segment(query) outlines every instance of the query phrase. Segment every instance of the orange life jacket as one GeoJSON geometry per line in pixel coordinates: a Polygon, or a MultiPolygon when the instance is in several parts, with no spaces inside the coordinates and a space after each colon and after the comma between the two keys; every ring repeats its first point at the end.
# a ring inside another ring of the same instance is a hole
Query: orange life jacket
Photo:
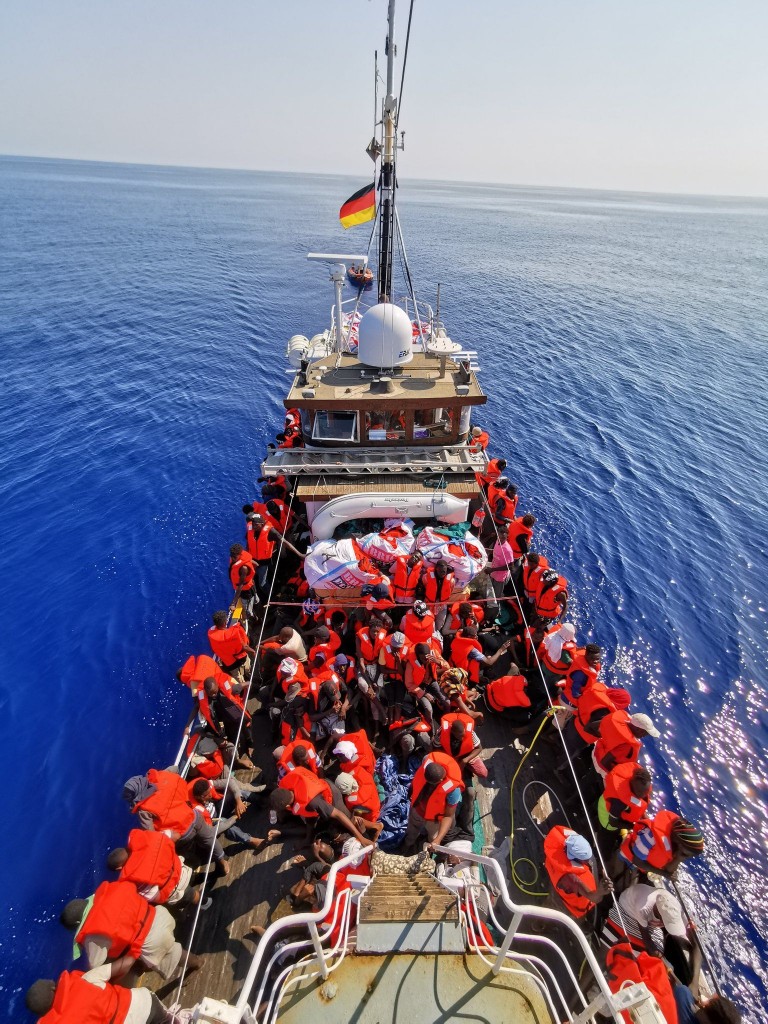
{"type": "Polygon", "coordinates": [[[453,757],[441,751],[432,751],[423,761],[413,778],[411,805],[415,806],[426,784],[425,769],[431,763],[437,763],[446,768],[447,775],[442,782],[436,786],[427,801],[425,811],[423,815],[425,821],[439,821],[446,815],[447,795],[457,787],[463,792],[465,788],[460,767],[453,757]]]}
{"type": "Polygon", "coordinates": [[[422,643],[427,643],[430,639],[434,631],[435,622],[434,615],[427,613],[424,617],[420,619],[410,609],[403,618],[400,624],[400,629],[413,644],[422,643]]]}
{"type": "Polygon", "coordinates": [[[492,513],[496,503],[501,494],[506,493],[506,485],[502,488],[499,487],[495,481],[494,483],[489,484],[487,492],[487,501],[492,513]]]}
{"type": "Polygon", "coordinates": [[[399,648],[396,657],[395,650],[391,647],[391,643],[384,643],[380,653],[383,653],[385,673],[401,676],[404,674],[405,664],[409,657],[411,648],[406,644],[399,648]]]}
{"type": "Polygon", "coordinates": [[[358,631],[358,636],[360,647],[360,656],[365,661],[371,663],[376,661],[384,639],[387,634],[384,628],[377,630],[375,636],[372,635],[369,627],[358,631]]]}
{"type": "Polygon", "coordinates": [[[327,641],[314,644],[310,649],[308,653],[308,660],[311,665],[316,654],[323,654],[327,662],[331,662],[341,646],[341,637],[333,630],[329,630],[330,635],[327,641]]]}
{"type": "MultiPolygon", "coordinates": [[[[492,507],[492,516],[494,521],[497,525],[510,524],[515,521],[515,514],[517,510],[518,499],[518,495],[512,497],[505,491],[500,491],[495,496],[492,507]]],[[[510,543],[514,544],[510,536],[510,543]]]]}
{"type": "Polygon", "coordinates": [[[508,535],[508,541],[512,547],[515,559],[522,557],[524,553],[520,545],[520,539],[525,536],[529,543],[533,533],[533,528],[523,524],[523,516],[512,519],[508,535]]]}
{"type": "Polygon", "coordinates": [[[126,846],[129,856],[120,873],[120,880],[131,882],[138,886],[159,886],[159,891],[153,902],[161,904],[166,902],[177,886],[182,873],[182,863],[176,852],[174,843],[165,833],[133,828],[129,834],[126,846]]]}
{"type": "Polygon", "coordinates": [[[486,449],[489,443],[490,439],[489,433],[483,429],[477,437],[470,437],[470,441],[469,446],[471,451],[478,452],[486,449]]]}
{"type": "MultiPolygon", "coordinates": [[[[433,681],[436,676],[435,666],[430,663],[422,664],[419,662],[414,649],[412,649],[409,655],[409,662],[411,670],[411,681],[409,687],[410,692],[420,689],[424,684],[433,681]]],[[[442,649],[435,651],[434,645],[430,645],[432,650],[439,655],[442,649]]]]}
{"type": "MultiPolygon", "coordinates": [[[[197,763],[194,767],[198,777],[210,780],[220,777],[224,768],[224,760],[221,751],[217,749],[197,763]]],[[[187,757],[191,757],[195,752],[195,748],[198,735],[192,735],[188,744],[186,752],[187,757]]]]}
{"type": "Polygon", "coordinates": [[[489,461],[484,472],[478,475],[481,482],[487,486],[494,483],[502,476],[504,471],[499,466],[500,459],[496,458],[489,461]]]}
{"type": "MultiPolygon", "coordinates": [[[[268,521],[258,528],[258,532],[252,529],[247,533],[248,543],[248,550],[254,559],[258,562],[263,562],[270,561],[274,553],[275,547],[275,541],[270,539],[270,534],[274,527],[268,521]]],[[[247,524],[252,527],[251,523],[247,524]]]]}
{"type": "MultiPolygon", "coordinates": [[[[548,630],[540,644],[537,650],[538,656],[543,666],[555,675],[562,676],[569,670],[570,665],[565,664],[562,658],[557,661],[553,661],[547,649],[544,639],[551,634],[559,629],[560,625],[555,625],[548,630]]],[[[578,648],[575,641],[565,641],[562,645],[562,651],[569,652],[572,661],[578,648]]]]}
{"type": "Polygon", "coordinates": [[[360,815],[367,821],[377,821],[381,810],[381,803],[377,788],[372,774],[360,764],[345,766],[344,771],[352,775],[358,783],[358,791],[345,797],[345,802],[348,808],[354,813],[359,813],[358,808],[363,807],[369,808],[369,812],[360,815]]]}
{"type": "Polygon", "coordinates": [[[305,765],[314,775],[318,775],[320,764],[320,759],[313,744],[309,741],[304,739],[299,738],[285,744],[283,752],[278,761],[278,765],[283,769],[286,774],[295,770],[298,766],[293,760],[293,752],[297,746],[302,746],[308,751],[308,757],[305,765]]]}
{"type": "Polygon", "coordinates": [[[154,818],[154,831],[174,831],[183,836],[194,822],[195,813],[189,803],[185,781],[178,774],[162,770],[150,769],[147,773],[148,781],[157,788],[155,792],[133,807],[133,813],[143,810],[154,818]]]}
{"type": "Polygon", "coordinates": [[[374,773],[376,760],[374,752],[367,735],[363,729],[353,732],[348,732],[338,738],[336,745],[342,741],[352,743],[355,747],[357,754],[355,758],[350,761],[346,761],[342,762],[342,771],[349,771],[348,765],[360,765],[372,774],[374,773]]]}
{"type": "Polygon", "coordinates": [[[448,632],[455,632],[467,625],[473,626],[477,623],[478,627],[483,621],[485,617],[485,613],[481,604],[471,603],[473,622],[469,618],[461,619],[459,613],[459,608],[463,602],[459,601],[454,603],[450,608],[451,619],[449,625],[448,632]]]}
{"type": "Polygon", "coordinates": [[[534,602],[541,583],[541,577],[545,570],[549,568],[549,563],[547,558],[540,554],[538,564],[534,566],[529,564],[527,560],[524,560],[522,570],[522,584],[526,596],[529,601],[534,602]]]}
{"type": "Polygon", "coordinates": [[[448,599],[453,591],[454,587],[454,574],[450,570],[439,584],[433,568],[429,568],[424,575],[424,584],[426,599],[427,603],[433,604],[438,603],[445,603],[448,599]]]}
{"type": "Polygon", "coordinates": [[[132,997],[130,988],[105,983],[104,988],[83,979],[83,971],[65,971],[60,976],[56,984],[54,999],[51,1010],[39,1019],[39,1024],[123,1024],[131,1007],[132,997]]]}
{"type": "Polygon", "coordinates": [[[562,575],[558,575],[557,581],[551,585],[540,585],[535,596],[535,607],[536,613],[540,618],[555,619],[561,615],[564,606],[556,599],[564,595],[568,597],[567,581],[562,575]]]}
{"type": "MultiPolygon", "coordinates": [[[[656,956],[652,956],[645,951],[639,952],[633,950],[629,942],[620,942],[609,949],[606,955],[606,974],[611,991],[617,994],[625,983],[645,984],[656,1000],[667,1024],[678,1024],[679,1019],[676,1002],[667,970],[663,960],[656,956]]],[[[630,1011],[622,1011],[622,1016],[627,1024],[631,1024],[630,1011]]]]}
{"type": "Polygon", "coordinates": [[[552,883],[571,914],[577,918],[584,917],[595,904],[588,898],[580,894],[566,893],[558,885],[565,874],[575,874],[589,889],[596,889],[596,881],[589,864],[572,862],[568,857],[566,851],[566,842],[569,836],[575,834],[574,830],[561,826],[554,826],[544,839],[545,867],[552,883]]]}
{"type": "Polygon", "coordinates": [[[643,818],[636,822],[631,833],[623,841],[620,849],[622,854],[630,861],[633,855],[646,863],[651,870],[664,870],[674,858],[671,837],[672,828],[679,817],[676,813],[666,810],[661,810],[651,819],[643,818]],[[647,856],[641,856],[635,849],[635,842],[641,833],[645,833],[644,838],[650,847],[647,856]]]}
{"type": "Polygon", "coordinates": [[[462,721],[465,726],[465,733],[457,756],[463,756],[471,752],[475,747],[474,741],[475,725],[474,720],[469,716],[459,712],[444,715],[440,724],[440,745],[447,755],[455,757],[451,748],[451,727],[454,721],[462,721]]]}
{"type": "Polygon", "coordinates": [[[526,692],[527,686],[527,681],[523,675],[506,675],[490,682],[485,691],[485,697],[491,708],[500,712],[510,708],[531,707],[531,702],[526,692]]]}
{"type": "Polygon", "coordinates": [[[611,800],[619,801],[623,806],[620,817],[622,821],[633,824],[645,816],[649,800],[635,796],[631,788],[631,780],[638,767],[637,762],[626,762],[615,766],[607,775],[604,781],[604,791],[603,795],[607,806],[611,800]]]}
{"type": "Polygon", "coordinates": [[[222,679],[230,679],[213,658],[207,655],[189,656],[179,672],[179,679],[190,688],[193,696],[197,699],[199,712],[214,731],[218,732],[217,725],[214,721],[208,698],[204,686],[204,681],[208,678],[214,678],[218,683],[222,679]]]}
{"type": "Polygon", "coordinates": [[[283,691],[285,694],[294,682],[300,683],[301,687],[300,694],[305,697],[309,690],[309,679],[303,666],[300,662],[296,661],[297,669],[292,675],[285,675],[278,672],[278,678],[283,691]]]}
{"type": "Polygon", "coordinates": [[[212,652],[220,659],[223,665],[229,666],[247,654],[244,647],[249,646],[249,639],[241,624],[236,623],[226,628],[211,627],[208,631],[208,637],[212,652]]]}
{"type": "Polygon", "coordinates": [[[480,662],[476,659],[470,659],[469,654],[471,650],[482,652],[482,647],[478,640],[467,637],[456,635],[451,643],[450,656],[451,663],[456,667],[460,668],[467,672],[471,681],[475,683],[479,682],[480,662]]]}
{"type": "Polygon", "coordinates": [[[309,810],[306,805],[319,795],[330,804],[333,804],[332,792],[327,782],[319,778],[310,771],[302,767],[297,767],[277,783],[279,787],[293,792],[294,802],[290,809],[293,814],[305,818],[318,818],[317,813],[309,810]]]}
{"type": "Polygon", "coordinates": [[[604,767],[605,756],[610,752],[618,763],[637,762],[641,747],[641,740],[632,733],[630,726],[630,715],[625,711],[615,711],[601,719],[599,727],[599,736],[595,745],[594,755],[598,764],[604,767]]]}
{"type": "Polygon", "coordinates": [[[581,738],[588,744],[595,744],[598,738],[597,731],[589,731],[588,726],[592,725],[594,729],[598,723],[592,721],[593,716],[598,712],[611,714],[617,710],[610,696],[611,692],[610,688],[595,678],[586,685],[576,703],[576,713],[574,717],[574,725],[581,738]]]}
{"type": "Polygon", "coordinates": [[[592,682],[596,681],[601,667],[600,664],[593,666],[588,663],[585,654],[585,648],[575,647],[572,651],[572,661],[566,670],[562,694],[571,705],[575,707],[576,701],[573,691],[574,682],[573,678],[574,672],[581,671],[588,677],[584,689],[592,682]]]}
{"type": "Polygon", "coordinates": [[[76,936],[76,942],[82,944],[88,936],[102,936],[111,940],[107,959],[115,960],[126,955],[135,958],[139,957],[143,945],[155,918],[155,908],[140,895],[132,882],[119,880],[114,882],[103,882],[96,891],[93,904],[76,936]]]}
{"type": "Polygon", "coordinates": [[[245,567],[247,571],[242,587],[241,593],[248,594],[253,588],[253,583],[255,575],[255,569],[253,563],[253,555],[248,551],[244,550],[237,558],[232,560],[230,564],[230,577],[232,585],[236,591],[240,584],[240,568],[245,567]]]}

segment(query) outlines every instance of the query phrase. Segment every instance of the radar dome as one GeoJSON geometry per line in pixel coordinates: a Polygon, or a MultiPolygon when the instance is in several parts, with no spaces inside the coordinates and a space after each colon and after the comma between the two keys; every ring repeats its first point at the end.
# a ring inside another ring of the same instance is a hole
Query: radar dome
{"type": "Polygon", "coordinates": [[[372,307],[363,315],[358,328],[358,357],[363,364],[381,368],[407,364],[412,360],[412,327],[410,319],[403,309],[393,303],[381,303],[372,307]]]}

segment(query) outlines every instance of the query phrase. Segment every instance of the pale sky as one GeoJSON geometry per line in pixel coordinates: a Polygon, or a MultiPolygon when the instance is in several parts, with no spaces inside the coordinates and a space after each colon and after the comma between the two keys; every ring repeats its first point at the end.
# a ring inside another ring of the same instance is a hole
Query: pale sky
{"type": "MultiPolygon", "coordinates": [[[[416,0],[401,123],[407,134],[401,177],[737,195],[768,195],[768,0],[416,0]]],[[[146,163],[369,175],[372,165],[363,150],[372,133],[374,48],[382,61],[387,0],[2,0],[0,7],[0,153],[146,163]]],[[[397,36],[403,54],[409,0],[399,0],[397,36]]]]}

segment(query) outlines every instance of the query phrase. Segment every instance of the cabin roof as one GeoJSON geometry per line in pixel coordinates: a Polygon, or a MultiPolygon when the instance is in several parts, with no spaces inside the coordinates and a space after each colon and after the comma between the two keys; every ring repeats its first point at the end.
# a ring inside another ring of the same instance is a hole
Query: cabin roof
{"type": "Polygon", "coordinates": [[[359,408],[378,409],[390,407],[399,409],[439,407],[443,405],[480,405],[487,401],[473,370],[452,358],[416,352],[409,364],[389,369],[377,369],[361,363],[357,357],[349,354],[332,354],[311,363],[306,372],[306,383],[300,383],[297,375],[284,402],[286,408],[328,409],[359,408]],[[389,377],[389,383],[381,380],[389,377]]]}

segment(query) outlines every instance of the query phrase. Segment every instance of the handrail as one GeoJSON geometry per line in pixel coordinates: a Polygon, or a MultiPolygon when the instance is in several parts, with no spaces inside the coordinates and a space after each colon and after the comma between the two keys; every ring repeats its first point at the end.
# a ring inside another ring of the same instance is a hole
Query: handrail
{"type": "Polygon", "coordinates": [[[235,1008],[242,1014],[249,1001],[252,990],[267,949],[274,938],[282,932],[307,924],[319,961],[322,956],[314,937],[320,938],[316,925],[324,920],[337,896],[336,889],[336,879],[340,869],[357,865],[361,857],[368,857],[374,848],[369,847],[339,860],[331,866],[327,881],[325,898],[320,911],[291,915],[274,922],[265,930],[255,952],[235,1008]],[[311,935],[313,926],[315,934],[311,935]]]}
{"type": "MultiPolygon", "coordinates": [[[[519,927],[522,917],[528,915],[559,924],[570,932],[579,946],[593,974],[601,994],[616,1024],[622,1024],[622,1019],[613,1007],[613,994],[583,933],[574,920],[557,910],[532,905],[516,904],[510,897],[504,877],[498,862],[491,858],[472,853],[461,853],[461,859],[481,865],[493,874],[501,899],[513,916],[493,966],[494,974],[499,972],[519,927]]],[[[449,856],[456,856],[455,851],[445,847],[434,845],[432,851],[449,856]]]]}

